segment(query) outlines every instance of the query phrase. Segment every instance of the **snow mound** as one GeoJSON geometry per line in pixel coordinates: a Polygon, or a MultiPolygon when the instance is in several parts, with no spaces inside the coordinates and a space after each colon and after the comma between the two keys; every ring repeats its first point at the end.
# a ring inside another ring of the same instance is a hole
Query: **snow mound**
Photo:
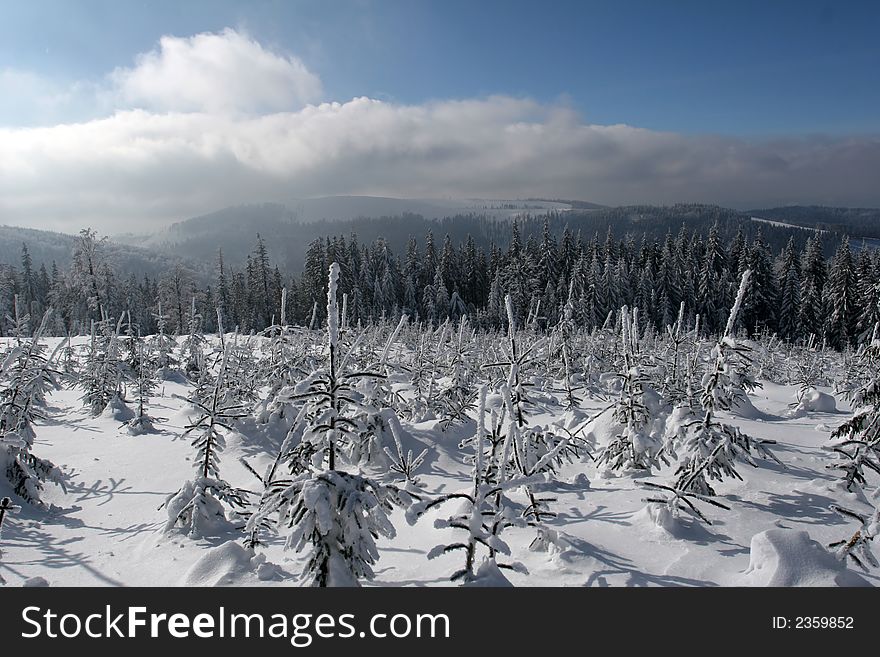
{"type": "Polygon", "coordinates": [[[552,424],[570,431],[574,431],[579,429],[589,417],[586,413],[576,408],[572,408],[565,411],[561,418],[555,420],[552,424]]]}
{"type": "Polygon", "coordinates": [[[494,559],[485,559],[479,567],[473,579],[463,584],[463,587],[513,587],[513,585],[501,571],[494,559]]]}
{"type": "Polygon", "coordinates": [[[810,412],[829,413],[837,413],[836,400],[832,395],[825,393],[814,388],[810,388],[801,398],[799,402],[790,409],[786,415],[791,418],[802,417],[810,412]]]}
{"type": "Polygon", "coordinates": [[[614,413],[610,408],[607,411],[602,413],[589,422],[584,429],[583,436],[597,448],[602,448],[608,445],[622,430],[623,426],[615,417],[614,413]]]}
{"type": "Polygon", "coordinates": [[[735,416],[745,419],[758,420],[762,420],[767,419],[768,415],[754,406],[751,400],[748,396],[743,395],[733,401],[730,409],[730,413],[735,416]]]}
{"type": "Polygon", "coordinates": [[[837,412],[836,402],[835,398],[831,395],[815,389],[811,389],[811,391],[804,396],[801,402],[808,411],[819,412],[833,413],[837,412]]]}
{"type": "Polygon", "coordinates": [[[125,426],[129,435],[136,436],[147,434],[156,433],[156,430],[151,420],[148,416],[142,416],[140,417],[135,417],[128,421],[125,426]]]}
{"type": "Polygon", "coordinates": [[[22,586],[30,588],[33,587],[49,587],[50,585],[48,581],[45,578],[37,576],[28,579],[23,582],[22,586]]]}
{"type": "Polygon", "coordinates": [[[284,573],[277,565],[267,562],[264,554],[256,555],[253,549],[246,548],[231,540],[210,549],[191,566],[180,581],[182,586],[223,586],[252,585],[260,581],[277,580],[283,578],[284,573]]]}
{"type": "Polygon", "coordinates": [[[857,574],[847,569],[844,563],[828,552],[805,531],[782,529],[772,529],[754,535],[751,540],[750,565],[741,578],[740,585],[782,587],[811,586],[871,586],[868,582],[857,574]]]}
{"type": "Polygon", "coordinates": [[[135,417],[134,411],[128,407],[122,399],[118,397],[113,397],[108,403],[102,412],[101,417],[119,422],[127,422],[135,417]]]}

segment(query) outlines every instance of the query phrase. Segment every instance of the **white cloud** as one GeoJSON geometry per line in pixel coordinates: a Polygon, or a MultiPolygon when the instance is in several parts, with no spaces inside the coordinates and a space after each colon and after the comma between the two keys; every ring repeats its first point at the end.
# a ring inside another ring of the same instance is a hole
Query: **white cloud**
{"type": "Polygon", "coordinates": [[[691,201],[760,206],[793,202],[880,205],[875,173],[880,167],[880,137],[812,138],[760,141],[651,131],[624,125],[590,125],[569,109],[522,99],[500,97],[410,105],[360,98],[343,103],[301,104],[319,90],[319,82],[294,59],[267,52],[249,38],[228,30],[220,34],[163,40],[158,50],[139,59],[134,69],[113,72],[114,93],[142,109],[121,108],[102,118],[35,128],[0,128],[0,222],[74,231],[87,224],[110,232],[139,231],[233,204],[338,194],[369,194],[405,197],[542,197],[574,198],[610,204],[691,201]],[[288,80],[288,87],[270,84],[272,80],[288,80]]]}
{"type": "Polygon", "coordinates": [[[321,97],[322,89],[321,81],[296,57],[271,52],[256,41],[232,29],[227,29],[220,33],[204,33],[186,38],[167,36],[161,38],[157,49],[138,56],[134,68],[117,68],[110,76],[114,90],[125,106],[168,111],[244,112],[248,113],[297,109],[321,97]]]}

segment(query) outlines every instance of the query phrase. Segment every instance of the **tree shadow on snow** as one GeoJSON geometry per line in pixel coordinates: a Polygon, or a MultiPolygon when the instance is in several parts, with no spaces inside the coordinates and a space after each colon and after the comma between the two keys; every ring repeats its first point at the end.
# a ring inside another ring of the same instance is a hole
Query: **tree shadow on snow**
{"type": "Polygon", "coordinates": [[[73,502],[81,502],[90,500],[101,499],[95,506],[102,506],[113,500],[118,495],[157,495],[162,496],[168,494],[156,491],[134,491],[131,486],[124,485],[126,478],[116,479],[109,477],[106,482],[101,478],[88,485],[81,482],[66,483],[67,494],[77,496],[73,502]]]}
{"type": "Polygon", "coordinates": [[[558,559],[575,566],[580,561],[594,561],[601,566],[591,572],[582,586],[589,587],[610,587],[607,577],[625,576],[625,585],[635,587],[662,586],[689,586],[693,587],[718,586],[714,582],[670,575],[649,573],[639,570],[632,561],[603,548],[595,546],[580,538],[560,532],[556,542],[558,559]]]}
{"type": "Polygon", "coordinates": [[[29,579],[27,571],[30,566],[52,569],[65,569],[72,568],[85,570],[101,583],[114,586],[123,586],[123,583],[105,574],[92,565],[90,558],[85,553],[69,550],[66,546],[79,540],[78,536],[72,539],[59,541],[41,530],[43,526],[32,521],[9,523],[4,528],[4,542],[6,549],[1,563],[3,568],[23,579],[29,579]]]}
{"type": "Polygon", "coordinates": [[[555,518],[553,524],[559,524],[563,526],[584,522],[599,521],[618,525],[629,526],[633,524],[627,520],[632,516],[632,512],[627,511],[623,512],[610,511],[606,505],[599,505],[594,509],[587,513],[576,507],[571,507],[566,511],[559,512],[555,518]]]}
{"type": "Polygon", "coordinates": [[[806,524],[825,525],[836,525],[845,524],[846,520],[830,508],[832,504],[837,504],[839,500],[812,492],[805,492],[793,490],[791,494],[762,492],[768,496],[768,501],[764,503],[743,499],[738,503],[773,515],[806,524]]]}

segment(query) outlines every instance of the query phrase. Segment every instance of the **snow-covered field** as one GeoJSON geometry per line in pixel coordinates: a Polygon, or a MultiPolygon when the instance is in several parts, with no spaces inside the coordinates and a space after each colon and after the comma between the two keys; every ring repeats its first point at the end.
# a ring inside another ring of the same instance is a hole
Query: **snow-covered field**
{"type": "MultiPolygon", "coordinates": [[[[773,449],[783,466],[767,460],[737,468],[744,480],[727,479],[715,485],[719,498],[730,510],[701,506],[712,525],[689,519],[676,520],[643,502],[647,492],[635,484],[641,479],[669,484],[675,465],[655,468],[650,476],[609,473],[584,455],[560,467],[551,481],[535,488],[556,501],[549,504],[556,516],[543,521],[540,541],[535,526],[510,527],[503,533],[513,560],[523,563],[528,573],[504,571],[516,586],[633,586],[878,585],[878,574],[859,574],[833,557],[823,546],[853,534],[853,527],[829,508],[836,503],[866,512],[871,508],[861,492],[846,492],[836,473],[827,469],[829,431],[850,416],[845,401],[817,393],[795,413],[791,409],[798,387],[765,382],[738,411],[720,416],[755,438],[777,441],[773,449]]],[[[162,382],[149,405],[158,433],[131,436],[109,412],[93,418],[82,405],[80,390],[65,387],[49,396],[49,419],[37,427],[33,452],[56,463],[68,475],[67,492],[48,484],[43,494],[48,510],[28,507],[5,518],[1,543],[0,573],[9,586],[45,584],[60,586],[298,585],[304,557],[284,547],[284,537],[272,536],[254,553],[242,547],[242,532],[234,530],[204,539],[163,532],[168,516],[161,504],[192,476],[194,451],[182,430],[193,416],[193,407],[184,400],[194,387],[179,376],[162,382]]],[[[461,551],[427,559],[432,547],[455,540],[458,530],[434,528],[434,520],[456,511],[454,501],[409,524],[399,508],[390,513],[397,537],[380,539],[375,579],[363,584],[378,586],[450,586],[449,576],[462,566],[461,551]]],[[[476,431],[473,418],[443,431],[439,420],[401,421],[409,448],[429,450],[418,474],[423,494],[435,495],[471,488],[470,448],[458,444],[476,431]]],[[[262,472],[275,456],[284,432],[249,416],[228,433],[221,461],[222,477],[234,486],[259,492],[259,484],[240,459],[262,472]]],[[[529,422],[536,425],[560,423],[573,430],[610,401],[586,397],[574,410],[563,410],[561,392],[540,398],[529,422]]],[[[596,454],[608,443],[613,432],[606,412],[582,431],[596,454]]],[[[510,492],[512,503],[524,503],[522,493],[510,492]]],[[[369,475],[383,477],[388,471],[366,468],[369,475]]]]}

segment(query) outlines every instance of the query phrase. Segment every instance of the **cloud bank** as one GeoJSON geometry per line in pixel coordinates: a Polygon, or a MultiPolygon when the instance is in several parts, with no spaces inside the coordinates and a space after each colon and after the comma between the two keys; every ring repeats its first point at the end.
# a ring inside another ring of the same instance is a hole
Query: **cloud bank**
{"type": "MultiPolygon", "coordinates": [[[[321,102],[321,80],[297,58],[268,50],[244,34],[227,30],[188,38],[163,37],[155,51],[137,57],[134,67],[114,70],[95,92],[95,108],[113,106],[104,116],[74,122],[31,127],[0,127],[0,222],[71,231],[88,224],[109,232],[141,231],[233,204],[339,194],[363,194],[416,197],[574,198],[609,204],[696,201],[740,206],[803,203],[880,205],[876,174],[880,167],[880,136],[754,140],[657,132],[624,125],[591,125],[570,109],[519,98],[497,97],[406,105],[360,97],[344,102],[321,102]]],[[[38,81],[27,78],[33,92],[49,94],[38,81]]]]}

